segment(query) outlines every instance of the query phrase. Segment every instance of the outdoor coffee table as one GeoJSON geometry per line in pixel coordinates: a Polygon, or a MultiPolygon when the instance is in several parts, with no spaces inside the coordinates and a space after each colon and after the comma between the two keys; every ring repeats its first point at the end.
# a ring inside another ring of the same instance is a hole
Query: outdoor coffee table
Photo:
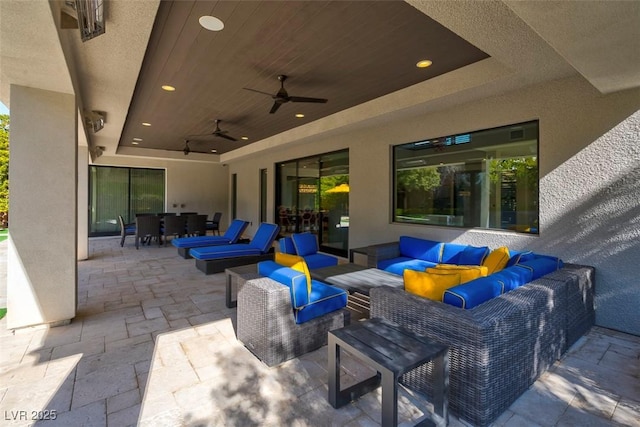
{"type": "Polygon", "coordinates": [[[397,426],[397,413],[398,381],[401,375],[428,362],[433,362],[433,398],[434,414],[427,415],[432,423],[441,426],[448,424],[448,347],[431,341],[385,319],[377,318],[354,323],[344,328],[328,331],[328,401],[335,408],[339,408],[382,385],[382,426],[397,426]],[[376,370],[378,374],[342,390],[340,386],[340,352],[342,348],[368,366],[376,370]]]}
{"type": "Polygon", "coordinates": [[[257,264],[249,264],[225,269],[226,281],[226,307],[233,308],[237,306],[237,293],[239,286],[248,280],[259,278],[262,276],[257,273],[257,264]]]}
{"type": "Polygon", "coordinates": [[[349,292],[349,308],[365,317],[369,317],[370,308],[369,291],[375,287],[385,285],[402,288],[404,285],[402,277],[382,270],[351,263],[344,264],[312,270],[310,272],[312,278],[341,288],[349,292]]]}

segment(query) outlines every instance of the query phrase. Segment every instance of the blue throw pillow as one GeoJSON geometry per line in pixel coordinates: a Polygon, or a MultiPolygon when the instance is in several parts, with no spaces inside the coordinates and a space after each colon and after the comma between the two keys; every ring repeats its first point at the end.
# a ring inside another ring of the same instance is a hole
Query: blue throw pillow
{"type": "Polygon", "coordinates": [[[409,236],[400,236],[399,241],[399,251],[402,256],[422,260],[429,261],[435,263],[439,263],[441,259],[441,255],[443,246],[442,242],[433,241],[409,236]]]}
{"type": "Polygon", "coordinates": [[[510,258],[506,266],[506,267],[510,267],[519,263],[520,262],[524,262],[535,258],[534,254],[530,251],[514,251],[510,250],[510,258]]]}
{"type": "Polygon", "coordinates": [[[490,251],[487,246],[481,247],[467,246],[460,254],[458,258],[458,265],[482,265],[484,260],[488,255],[490,251]]]}

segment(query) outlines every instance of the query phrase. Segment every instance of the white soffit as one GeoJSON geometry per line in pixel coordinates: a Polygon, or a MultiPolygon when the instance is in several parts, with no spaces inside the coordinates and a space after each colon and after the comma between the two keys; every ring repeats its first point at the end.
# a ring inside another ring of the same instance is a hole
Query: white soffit
{"type": "Polygon", "coordinates": [[[545,1],[542,8],[540,1],[509,1],[505,3],[597,89],[604,94],[640,86],[640,1],[545,1]]]}

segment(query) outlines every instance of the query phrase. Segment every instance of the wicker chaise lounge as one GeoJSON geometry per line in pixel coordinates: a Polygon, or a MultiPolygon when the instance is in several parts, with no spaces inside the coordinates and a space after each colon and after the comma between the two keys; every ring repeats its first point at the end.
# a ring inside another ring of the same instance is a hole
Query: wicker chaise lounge
{"type": "MultiPolygon", "coordinates": [[[[487,426],[501,414],[578,339],[595,323],[594,304],[595,272],[592,267],[567,264],[562,268],[468,310],[409,294],[401,289],[384,286],[371,290],[371,317],[385,318],[450,347],[450,378],[449,407],[452,413],[474,425],[487,426]]],[[[431,364],[405,374],[402,380],[406,385],[430,395],[431,364]]]]}
{"type": "Polygon", "coordinates": [[[192,248],[190,251],[191,256],[195,259],[197,268],[207,275],[222,272],[227,268],[243,265],[252,264],[262,261],[274,259],[274,250],[272,246],[279,232],[280,227],[278,225],[269,223],[261,223],[252,239],[249,243],[235,244],[192,248]]]}
{"type": "Polygon", "coordinates": [[[190,249],[200,247],[205,247],[223,245],[235,244],[247,227],[249,223],[246,221],[234,219],[222,236],[198,236],[173,239],[172,244],[177,247],[179,255],[184,258],[187,259],[191,258],[190,249]]]}

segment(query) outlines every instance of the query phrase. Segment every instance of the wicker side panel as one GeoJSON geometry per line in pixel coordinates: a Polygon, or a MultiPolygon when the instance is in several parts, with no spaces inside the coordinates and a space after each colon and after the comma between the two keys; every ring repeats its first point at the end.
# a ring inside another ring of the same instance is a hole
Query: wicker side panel
{"type": "Polygon", "coordinates": [[[594,302],[595,292],[595,267],[572,264],[566,264],[563,268],[544,277],[565,282],[567,287],[567,322],[566,326],[567,348],[572,346],[579,338],[586,334],[595,323],[595,306],[594,302]]]}
{"type": "MultiPolygon", "coordinates": [[[[535,380],[548,364],[546,360],[551,358],[547,349],[542,349],[546,341],[554,341],[552,312],[537,317],[532,314],[541,312],[553,305],[554,297],[562,299],[562,286],[557,296],[543,287],[523,287],[483,304],[472,310],[464,310],[408,294],[402,290],[383,287],[371,290],[371,316],[387,318],[435,341],[448,345],[450,349],[450,382],[449,399],[451,412],[475,425],[485,426],[489,424],[513,403],[535,380]],[[541,332],[544,339],[537,338],[541,332]]],[[[405,374],[402,380],[407,385],[431,396],[431,364],[405,374]]]]}
{"type": "Polygon", "coordinates": [[[386,243],[368,246],[367,249],[367,266],[371,268],[377,268],[378,262],[381,260],[399,257],[400,255],[399,246],[399,242],[389,242],[391,243],[386,243]]]}
{"type": "Polygon", "coordinates": [[[342,327],[349,323],[349,312],[345,310],[339,310],[325,315],[299,325],[295,323],[289,289],[285,286],[268,278],[260,278],[246,281],[240,288],[238,292],[237,319],[237,337],[254,355],[269,366],[273,366],[326,345],[328,331],[342,327]]]}

